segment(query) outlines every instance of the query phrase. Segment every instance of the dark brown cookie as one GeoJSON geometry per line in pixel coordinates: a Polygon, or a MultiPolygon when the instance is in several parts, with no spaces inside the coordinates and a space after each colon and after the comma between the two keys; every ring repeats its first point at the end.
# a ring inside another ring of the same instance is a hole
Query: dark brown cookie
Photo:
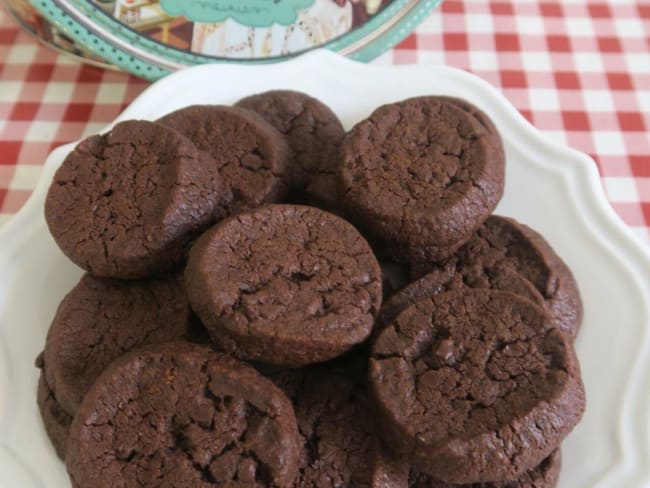
{"type": "Polygon", "coordinates": [[[209,155],[215,161],[226,186],[232,193],[232,201],[218,213],[219,218],[240,210],[253,208],[263,204],[281,201],[287,190],[285,179],[291,153],[284,136],[256,113],[245,109],[222,106],[197,105],[181,109],[165,116],[157,122],[176,130],[190,139],[200,149],[209,155]]]}
{"type": "Polygon", "coordinates": [[[557,449],[539,465],[533,469],[526,472],[515,480],[487,483],[480,483],[468,485],[451,485],[434,479],[427,475],[412,471],[410,474],[408,487],[411,488],[554,488],[557,484],[561,468],[561,454],[559,449],[557,449]]]}
{"type": "Polygon", "coordinates": [[[212,223],[214,209],[224,198],[223,183],[212,162],[189,141],[176,132],[158,124],[145,121],[127,121],[117,124],[109,134],[93,136],[80,143],[67,157],[55,175],[45,202],[45,215],[51,233],[62,251],[76,264],[97,276],[129,279],[140,278],[173,270],[185,260],[188,243],[199,233],[212,223]]]}
{"type": "Polygon", "coordinates": [[[497,128],[489,117],[476,106],[463,99],[451,97],[439,97],[455,105],[473,117],[479,123],[483,126],[486,132],[486,137],[489,139],[492,146],[501,150],[503,157],[505,157],[505,152],[501,138],[497,128]]]}
{"type": "Polygon", "coordinates": [[[305,448],[305,453],[294,488],[335,487],[394,488],[406,487],[408,465],[388,456],[375,433],[374,423],[367,400],[362,388],[342,375],[320,369],[305,369],[288,371],[270,377],[286,393],[293,402],[299,429],[305,448]]]}
{"type": "Polygon", "coordinates": [[[41,371],[39,378],[37,394],[37,402],[46,432],[59,458],[63,460],[65,457],[67,441],[70,426],[73,418],[63,409],[54,396],[45,379],[45,373],[41,371]]]}
{"type": "Polygon", "coordinates": [[[582,303],[577,283],[569,268],[540,234],[513,219],[499,216],[491,216],[478,230],[473,236],[470,241],[445,262],[429,265],[429,270],[433,265],[433,271],[418,283],[429,282],[431,287],[440,281],[439,276],[451,272],[459,275],[465,285],[474,288],[493,288],[518,293],[532,299],[530,292],[518,285],[512,275],[516,273],[532,284],[555,320],[559,328],[570,337],[575,338],[580,328],[583,312],[582,303]],[[514,285],[521,288],[521,292],[517,292],[514,285]]]}
{"type": "Polygon", "coordinates": [[[304,93],[285,90],[274,90],[245,98],[237,102],[236,106],[252,110],[259,114],[285,136],[294,154],[287,174],[290,187],[301,190],[310,189],[316,192],[315,197],[320,201],[336,203],[337,185],[335,175],[338,164],[338,148],[346,132],[335,113],[322,102],[304,93]]]}
{"type": "MultiPolygon", "coordinates": [[[[405,286],[388,298],[383,304],[377,319],[373,332],[375,336],[405,309],[409,306],[422,300],[446,291],[459,290],[471,288],[464,280],[464,276],[456,269],[455,262],[447,261],[436,267],[424,276],[405,286]]],[[[475,283],[475,288],[486,288],[510,292],[528,299],[540,306],[544,306],[544,298],[531,282],[516,272],[511,266],[497,265],[490,268],[483,269],[484,279],[480,283],[475,283]]]]}
{"type": "Polygon", "coordinates": [[[289,488],[293,486],[302,452],[292,404],[274,384],[245,364],[203,346],[186,343],[169,343],[145,347],[121,357],[102,374],[84,399],[71,426],[66,459],[67,468],[74,485],[86,488],[125,487],[206,487],[213,486],[275,488],[289,488]]]}
{"type": "Polygon", "coordinates": [[[506,292],[477,290],[440,294],[415,304],[403,311],[380,335],[374,345],[369,366],[370,387],[378,409],[380,428],[387,444],[405,457],[414,469],[451,484],[490,482],[516,478],[539,464],[554,451],[581,418],[586,403],[577,359],[570,340],[556,328],[545,311],[528,300],[506,292]]]}
{"type": "Polygon", "coordinates": [[[95,380],[113,360],[130,350],[143,345],[189,338],[193,321],[181,276],[155,280],[120,281],[96,278],[86,274],[61,302],[49,330],[43,355],[47,381],[61,406],[70,414],[74,414],[86,393],[95,380]]]}
{"type": "Polygon", "coordinates": [[[420,97],[380,107],[366,120],[356,125],[342,142],[340,176],[344,194],[342,202],[344,209],[373,239],[382,242],[388,254],[395,260],[408,263],[437,261],[448,256],[465,243],[495,208],[503,193],[505,161],[502,147],[478,118],[445,97],[420,97]]]}
{"type": "Polygon", "coordinates": [[[226,351],[238,357],[281,365],[298,366],[332,359],[365,340],[371,331],[375,316],[381,304],[381,274],[379,266],[366,241],[351,224],[331,214],[312,207],[287,205],[270,205],[253,211],[236,215],[220,223],[201,237],[191,250],[186,273],[190,302],[216,343],[226,351]]]}

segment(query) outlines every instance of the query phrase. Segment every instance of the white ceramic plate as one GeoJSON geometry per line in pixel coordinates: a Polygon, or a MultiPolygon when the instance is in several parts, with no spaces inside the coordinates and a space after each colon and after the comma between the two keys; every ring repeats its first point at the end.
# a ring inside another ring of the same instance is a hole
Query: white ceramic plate
{"type": "MultiPolygon", "coordinates": [[[[560,484],[563,488],[612,487],[636,488],[650,485],[650,255],[606,203],[594,162],[582,154],[553,144],[525,121],[498,91],[472,75],[450,68],[423,66],[382,67],[357,64],[327,52],[315,52],[278,66],[199,66],[169,76],[145,91],[118,119],[155,119],[172,110],[195,103],[231,103],[248,94],[275,88],[291,88],[311,93],[332,107],[348,128],[379,105],[417,95],[440,94],[463,97],[488,112],[502,132],[507,154],[507,179],[505,195],[497,212],[517,218],[543,233],[575,273],[583,295],[585,313],[583,329],[576,343],[583,370],[588,404],[584,419],[563,446],[564,466],[560,484]]],[[[47,160],[39,185],[23,211],[0,231],[0,488],[69,487],[64,466],[55,456],[42,427],[36,405],[37,370],[33,360],[43,347],[45,335],[58,303],[82,273],[64,257],[48,234],[43,216],[44,197],[53,174],[73,144],[56,149],[47,160]]]]}

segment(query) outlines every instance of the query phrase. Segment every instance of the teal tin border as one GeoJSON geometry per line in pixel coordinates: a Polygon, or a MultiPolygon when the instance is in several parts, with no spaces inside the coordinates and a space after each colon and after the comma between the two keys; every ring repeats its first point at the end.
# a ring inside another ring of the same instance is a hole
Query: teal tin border
{"type": "MultiPolygon", "coordinates": [[[[301,54],[293,52],[290,56],[259,59],[235,59],[203,56],[172,48],[140,35],[85,0],[30,0],[33,6],[51,23],[90,51],[122,69],[149,80],[156,80],[175,70],[190,65],[219,62],[241,64],[263,64],[276,62],[301,54]]],[[[407,36],[442,0],[394,0],[378,14],[357,29],[320,47],[338,52],[356,60],[368,62],[388,50],[407,36]]]]}

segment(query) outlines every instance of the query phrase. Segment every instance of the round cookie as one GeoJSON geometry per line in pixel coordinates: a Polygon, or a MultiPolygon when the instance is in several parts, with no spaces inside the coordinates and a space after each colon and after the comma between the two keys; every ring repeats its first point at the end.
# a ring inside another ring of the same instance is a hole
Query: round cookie
{"type": "Polygon", "coordinates": [[[37,393],[37,402],[46,432],[53,446],[58,457],[63,460],[65,457],[67,441],[69,430],[73,417],[64,410],[57,401],[47,383],[45,378],[45,374],[42,370],[39,377],[37,393]]]}
{"type": "Polygon", "coordinates": [[[49,330],[43,355],[44,371],[49,385],[63,409],[73,416],[87,391],[96,379],[113,360],[130,350],[143,345],[192,338],[194,322],[185,291],[182,275],[161,279],[122,281],[102,279],[86,274],[61,302],[49,330]]]}
{"type": "MultiPolygon", "coordinates": [[[[464,280],[462,274],[455,269],[454,263],[447,261],[420,278],[408,284],[393,294],[384,302],[377,318],[373,334],[378,334],[384,327],[392,322],[404,309],[424,299],[432,297],[443,292],[471,288],[464,280]]],[[[519,274],[512,267],[500,265],[493,268],[483,270],[485,279],[478,288],[485,288],[509,292],[526,298],[540,306],[544,306],[544,298],[531,282],[519,274]]]]}
{"type": "Polygon", "coordinates": [[[81,142],[66,158],[54,177],[45,202],[45,217],[51,233],[62,251],[76,264],[97,276],[127,279],[141,278],[174,270],[185,260],[188,245],[193,238],[212,223],[214,209],[225,197],[223,183],[212,162],[189,141],[176,132],[156,123],[144,121],[127,121],[117,124],[108,134],[92,136],[81,142]]]}
{"type": "Polygon", "coordinates": [[[247,97],[237,102],[236,106],[252,110],[259,114],[280,132],[285,135],[293,153],[287,176],[291,187],[300,190],[312,190],[319,201],[336,203],[337,185],[335,175],[338,164],[338,148],[345,134],[343,126],[334,112],[322,102],[304,93],[285,90],[275,90],[247,97]]]}
{"type": "Polygon", "coordinates": [[[271,379],[289,396],[294,406],[299,430],[306,450],[294,488],[333,487],[394,488],[405,487],[408,476],[408,465],[388,456],[375,433],[373,418],[369,415],[370,407],[361,387],[342,375],[327,370],[305,368],[272,375],[271,379]]]}
{"type": "Polygon", "coordinates": [[[401,313],[379,336],[373,347],[369,368],[370,388],[378,409],[379,425],[386,444],[405,457],[414,469],[451,484],[476,483],[514,479],[538,465],[551,454],[581,418],[585,405],[585,397],[577,359],[571,341],[556,328],[544,310],[528,300],[506,292],[478,290],[440,294],[412,305],[401,313]]]}
{"type": "Polygon", "coordinates": [[[232,192],[232,200],[223,208],[218,211],[218,216],[222,217],[237,211],[257,207],[263,204],[280,201],[287,192],[285,177],[291,155],[290,149],[283,135],[256,113],[245,109],[222,106],[196,105],[177,110],[159,119],[159,123],[172,128],[189,138],[198,148],[208,154],[216,164],[227,188],[232,192]]]}
{"type": "Polygon", "coordinates": [[[556,487],[558,481],[561,468],[561,454],[559,449],[557,449],[539,465],[533,469],[526,472],[515,480],[486,483],[480,483],[468,485],[451,485],[434,479],[427,475],[415,472],[410,472],[408,488],[413,488],[552,488],[556,487]]]}
{"type": "MultiPolygon", "coordinates": [[[[498,281],[504,284],[515,283],[512,274],[518,274],[533,285],[562,332],[566,333],[570,338],[575,338],[582,322],[583,308],[578,285],[569,268],[540,234],[513,219],[499,216],[490,216],[466,244],[444,263],[432,264],[433,270],[424,280],[435,280],[434,275],[448,269],[453,269],[467,286],[475,288],[495,288],[518,293],[513,289],[506,289],[494,285],[498,281]]],[[[531,298],[530,294],[526,292],[521,295],[531,298]]]]}
{"type": "Polygon", "coordinates": [[[365,240],[352,225],[336,216],[312,207],[287,205],[270,205],[247,213],[238,214],[216,225],[201,237],[192,248],[185,275],[191,304],[215,342],[227,352],[241,358],[281,365],[296,366],[325,361],[340,355],[366,339],[372,328],[375,316],[381,305],[381,272],[376,259],[365,240]]]}
{"type": "Polygon", "coordinates": [[[478,118],[445,97],[419,97],[380,107],[367,119],[356,125],[342,142],[339,175],[344,195],[342,205],[353,220],[363,227],[372,239],[381,242],[389,256],[396,261],[411,263],[437,261],[445,258],[465,243],[496,207],[503,193],[505,165],[503,148],[478,118]]]}
{"type": "Polygon", "coordinates": [[[293,486],[302,454],[293,407],[281,390],[249,366],[206,347],[187,343],[169,343],[150,346],[131,352],[114,362],[98,379],[84,399],[71,426],[66,463],[73,485],[86,488],[123,487],[207,487],[211,486],[289,488],[293,486]]]}

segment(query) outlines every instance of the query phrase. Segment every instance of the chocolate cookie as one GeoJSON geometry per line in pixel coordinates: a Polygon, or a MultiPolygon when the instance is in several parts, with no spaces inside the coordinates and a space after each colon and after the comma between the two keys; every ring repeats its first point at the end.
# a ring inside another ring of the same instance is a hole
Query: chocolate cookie
{"type": "Polygon", "coordinates": [[[117,124],[110,133],[90,137],[79,144],[66,158],[54,177],[45,202],[45,215],[51,233],[62,251],[76,264],[97,276],[127,279],[140,278],[173,270],[184,260],[189,242],[213,222],[214,208],[225,198],[223,182],[209,159],[189,141],[176,132],[158,124],[145,121],[128,121],[117,124]]]}
{"type": "MultiPolygon", "coordinates": [[[[455,262],[448,261],[437,266],[427,274],[402,288],[390,296],[383,304],[377,319],[373,333],[378,334],[385,326],[389,324],[407,307],[424,299],[432,297],[442,292],[472,288],[464,280],[464,275],[456,269],[455,262]]],[[[509,292],[526,298],[540,306],[544,306],[544,299],[541,294],[532,283],[518,273],[511,267],[504,265],[497,265],[491,268],[483,268],[484,278],[481,283],[475,283],[477,288],[486,288],[509,292]]]]}
{"type": "Polygon", "coordinates": [[[253,211],[236,215],[220,223],[204,234],[191,250],[186,273],[190,302],[208,330],[213,340],[226,351],[238,357],[281,365],[296,366],[325,361],[339,355],[365,340],[371,331],[375,316],[381,304],[381,273],[378,264],[367,243],[351,224],[333,215],[312,207],[285,205],[270,205],[253,211]]]}
{"type": "Polygon", "coordinates": [[[167,343],[143,348],[119,358],[100,377],[84,399],[71,426],[66,463],[73,484],[84,488],[127,487],[207,487],[211,486],[289,488],[293,486],[302,453],[294,412],[288,399],[275,385],[245,364],[201,346],[187,343],[167,343]]]}
{"type": "Polygon", "coordinates": [[[489,117],[477,107],[465,100],[452,97],[439,97],[463,110],[475,119],[479,123],[483,126],[486,132],[486,136],[493,147],[500,149],[504,158],[505,158],[505,152],[501,138],[497,128],[489,117]]]}
{"type": "Polygon", "coordinates": [[[486,483],[480,483],[468,485],[451,485],[434,479],[427,475],[412,471],[410,474],[408,487],[411,488],[554,488],[557,484],[559,477],[561,466],[561,454],[559,449],[557,449],[539,465],[533,469],[526,472],[515,480],[486,483]]]}
{"type": "Polygon", "coordinates": [[[408,474],[408,465],[388,456],[375,433],[373,418],[369,414],[370,409],[362,388],[358,385],[341,375],[323,370],[303,369],[276,374],[270,378],[289,396],[293,403],[299,429],[305,448],[305,452],[294,488],[333,487],[394,488],[405,487],[408,474]]]}
{"type": "Polygon", "coordinates": [[[190,139],[200,149],[209,155],[216,164],[227,188],[232,191],[232,201],[217,213],[219,217],[241,210],[252,208],[268,203],[280,201],[288,190],[284,180],[291,154],[289,147],[283,135],[256,113],[245,109],[221,106],[196,106],[180,109],[165,116],[157,122],[176,130],[190,139]]]}
{"type": "Polygon", "coordinates": [[[392,258],[401,262],[424,262],[442,260],[465,243],[496,207],[503,193],[505,164],[503,149],[486,127],[476,116],[445,97],[420,97],[380,107],[366,120],[356,125],[342,142],[340,176],[344,194],[342,202],[345,211],[375,240],[380,241],[392,258]]]}
{"type": "Polygon", "coordinates": [[[57,401],[48,385],[46,381],[44,372],[40,372],[37,394],[37,402],[46,432],[59,458],[63,460],[65,457],[67,441],[69,430],[73,417],[66,412],[57,401]]]}
{"type": "Polygon", "coordinates": [[[380,335],[374,345],[369,366],[370,387],[377,405],[380,428],[387,444],[405,457],[414,469],[451,484],[490,482],[516,478],[539,464],[552,453],[580,419],[584,410],[585,398],[577,359],[570,340],[556,328],[544,310],[528,300],[506,292],[479,290],[466,290],[462,292],[448,292],[419,302],[403,311],[380,335]]]}
{"type": "Polygon", "coordinates": [[[434,270],[422,281],[440,281],[436,276],[450,269],[461,276],[464,284],[474,288],[495,288],[515,292],[532,299],[530,292],[521,287],[521,293],[512,287],[502,288],[509,283],[518,286],[513,276],[514,272],[532,283],[561,330],[570,337],[575,338],[582,322],[583,308],[577,283],[568,267],[540,234],[513,219],[492,215],[478,230],[466,245],[461,248],[447,262],[429,265],[434,270]]]}
{"type": "Polygon", "coordinates": [[[313,195],[320,201],[336,203],[337,185],[335,175],[338,164],[338,148],[346,132],[335,113],[322,102],[304,93],[285,90],[274,90],[248,97],[239,101],[236,105],[257,112],[280,132],[285,135],[293,153],[287,176],[291,187],[300,190],[310,189],[317,194],[313,195]]]}
{"type": "Polygon", "coordinates": [[[84,275],[76,286],[68,294],[60,304],[49,330],[43,355],[47,381],[61,406],[70,414],[74,414],[86,393],[95,380],[113,360],[132,349],[147,344],[171,341],[187,338],[191,334],[193,322],[181,275],[158,280],[122,281],[102,279],[84,275]]]}

